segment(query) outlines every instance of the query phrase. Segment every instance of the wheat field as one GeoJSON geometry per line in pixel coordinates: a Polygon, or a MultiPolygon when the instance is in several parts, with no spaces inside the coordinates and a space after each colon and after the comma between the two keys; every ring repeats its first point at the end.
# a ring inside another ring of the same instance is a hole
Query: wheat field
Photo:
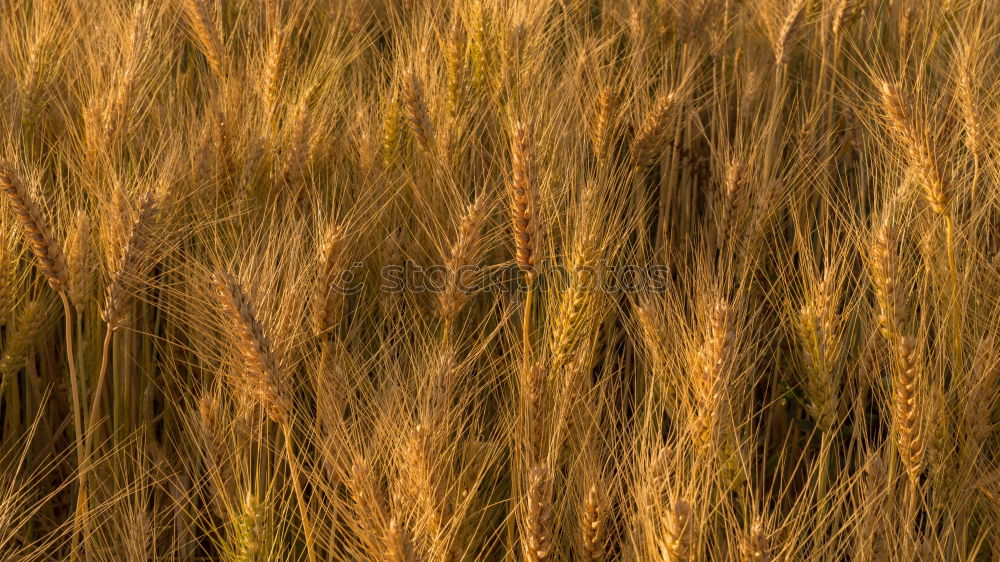
{"type": "Polygon", "coordinates": [[[1000,560],[1000,212],[1000,1],[972,0],[0,0],[0,560],[7,561],[808,561],[1000,560]]]}

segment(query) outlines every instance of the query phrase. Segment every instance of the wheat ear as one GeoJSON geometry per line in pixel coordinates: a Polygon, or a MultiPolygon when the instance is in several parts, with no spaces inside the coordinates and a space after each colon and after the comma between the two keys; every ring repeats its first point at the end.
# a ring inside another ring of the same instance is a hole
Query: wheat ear
{"type": "Polygon", "coordinates": [[[184,0],[184,7],[198,43],[212,70],[220,80],[224,80],[226,75],[225,58],[220,31],[211,13],[207,0],[184,0]]]}
{"type": "Polygon", "coordinates": [[[301,482],[303,474],[293,447],[293,435],[290,417],[292,400],[281,373],[279,365],[267,335],[241,285],[232,274],[222,269],[217,269],[213,277],[219,304],[228,320],[234,341],[244,361],[244,376],[238,379],[239,383],[248,394],[256,397],[266,410],[269,416],[282,430],[285,454],[291,473],[296,500],[306,540],[307,554],[310,562],[316,562],[313,528],[301,482]]]}
{"type": "Polygon", "coordinates": [[[797,0],[792,6],[789,12],[785,15],[774,45],[775,57],[776,64],[780,66],[786,65],[789,61],[791,51],[790,46],[794,41],[798,32],[802,25],[806,4],[805,0],[797,0]]]}
{"type": "Polygon", "coordinates": [[[659,98],[652,112],[643,120],[634,137],[631,146],[631,156],[633,165],[640,167],[649,167],[655,164],[664,148],[668,126],[679,104],[680,99],[679,90],[673,90],[659,98]]]}
{"type": "Polygon", "coordinates": [[[685,562],[689,560],[692,554],[694,529],[693,528],[693,519],[694,511],[690,503],[684,500],[677,500],[671,504],[665,515],[664,534],[660,549],[664,559],[670,562],[685,562]]]}
{"type": "Polygon", "coordinates": [[[445,325],[445,340],[450,336],[450,329],[459,312],[471,296],[466,286],[470,273],[464,269],[475,264],[482,239],[482,230],[487,214],[486,193],[484,192],[468,205],[459,221],[456,236],[450,248],[445,261],[446,273],[446,284],[438,299],[439,312],[445,325]]]}
{"type": "Polygon", "coordinates": [[[769,540],[762,522],[758,520],[754,522],[748,532],[741,534],[740,539],[741,562],[766,562],[771,561],[769,540]]]}
{"type": "Polygon", "coordinates": [[[102,316],[110,331],[115,331],[121,328],[126,318],[127,297],[129,285],[136,283],[139,275],[147,259],[158,209],[157,199],[151,190],[146,195],[140,207],[137,217],[133,223],[120,260],[113,275],[111,284],[106,288],[106,296],[102,316]]]}
{"type": "Polygon", "coordinates": [[[512,174],[510,184],[511,216],[518,265],[527,278],[529,286],[536,275],[539,248],[538,217],[538,210],[534,132],[532,125],[526,122],[521,121],[514,124],[511,145],[512,174]]]}
{"type": "Polygon", "coordinates": [[[923,123],[917,117],[897,86],[883,81],[880,86],[881,103],[891,132],[905,151],[917,174],[924,191],[925,199],[934,212],[943,216],[947,214],[950,200],[948,180],[944,174],[943,168],[937,152],[931,144],[930,135],[923,123]]]}
{"type": "Polygon", "coordinates": [[[40,271],[55,291],[63,291],[68,281],[67,269],[63,251],[57,240],[53,236],[44,215],[40,212],[30,194],[8,161],[0,160],[0,189],[7,197],[23,235],[35,257],[40,271]]]}
{"type": "Polygon", "coordinates": [[[522,543],[525,559],[531,562],[543,562],[551,559],[553,546],[552,511],[552,482],[550,472],[545,463],[539,463],[529,467],[528,474],[528,485],[524,516],[525,526],[522,538],[522,543]]]}
{"type": "Polygon", "coordinates": [[[605,85],[599,90],[589,124],[589,129],[594,155],[603,162],[610,158],[610,154],[613,147],[613,135],[617,120],[619,104],[619,97],[613,87],[609,85],[605,85]]]}
{"type": "Polygon", "coordinates": [[[310,320],[313,331],[316,336],[324,335],[329,330],[336,327],[343,296],[334,285],[343,264],[343,260],[346,255],[344,244],[344,229],[339,226],[331,229],[324,238],[318,252],[317,261],[317,270],[310,302],[310,320]]]}
{"type": "Polygon", "coordinates": [[[905,337],[900,340],[898,354],[898,365],[893,378],[892,396],[893,400],[893,418],[897,447],[905,469],[912,483],[917,485],[924,466],[925,437],[922,417],[923,399],[921,386],[923,383],[918,344],[913,337],[905,337]]]}
{"type": "Polygon", "coordinates": [[[582,551],[582,560],[596,562],[604,561],[606,554],[605,549],[606,539],[605,528],[607,521],[607,508],[604,491],[602,487],[603,483],[599,479],[590,486],[585,497],[580,518],[582,551]]]}
{"type": "Polygon", "coordinates": [[[433,153],[434,135],[421,82],[415,71],[410,68],[403,77],[403,103],[404,113],[410,130],[420,147],[428,154],[433,153]]]}
{"type": "Polygon", "coordinates": [[[256,397],[265,408],[273,422],[284,423],[291,406],[291,401],[279,372],[277,362],[270,342],[257,318],[255,309],[248,299],[241,285],[232,274],[219,268],[215,273],[213,279],[219,304],[227,320],[231,335],[244,363],[244,375],[238,380],[243,390],[252,396],[256,397]]]}

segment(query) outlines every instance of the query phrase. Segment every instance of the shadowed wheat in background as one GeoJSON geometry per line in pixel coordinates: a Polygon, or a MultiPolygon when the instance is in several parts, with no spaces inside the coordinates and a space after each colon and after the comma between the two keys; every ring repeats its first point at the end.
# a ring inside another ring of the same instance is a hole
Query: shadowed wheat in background
{"type": "Polygon", "coordinates": [[[694,561],[995,560],[1000,554],[1000,436],[995,429],[1000,369],[1000,24],[995,0],[0,0],[0,559],[7,561],[694,561]]]}

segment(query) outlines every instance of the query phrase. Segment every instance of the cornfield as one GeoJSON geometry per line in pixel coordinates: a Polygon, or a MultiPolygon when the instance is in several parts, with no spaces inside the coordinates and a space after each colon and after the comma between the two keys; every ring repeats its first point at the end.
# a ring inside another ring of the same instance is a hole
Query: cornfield
{"type": "Polygon", "coordinates": [[[1000,228],[1000,1],[980,0],[0,0],[0,559],[14,561],[310,561],[963,561],[1000,559],[1000,228]]]}

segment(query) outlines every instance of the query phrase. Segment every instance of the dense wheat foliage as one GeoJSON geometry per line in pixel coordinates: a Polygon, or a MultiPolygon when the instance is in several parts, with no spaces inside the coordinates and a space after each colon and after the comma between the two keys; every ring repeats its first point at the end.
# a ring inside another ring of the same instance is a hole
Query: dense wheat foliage
{"type": "Polygon", "coordinates": [[[996,560],[1000,558],[1000,127],[1000,0],[0,0],[0,559],[7,561],[695,561],[996,560]]]}

